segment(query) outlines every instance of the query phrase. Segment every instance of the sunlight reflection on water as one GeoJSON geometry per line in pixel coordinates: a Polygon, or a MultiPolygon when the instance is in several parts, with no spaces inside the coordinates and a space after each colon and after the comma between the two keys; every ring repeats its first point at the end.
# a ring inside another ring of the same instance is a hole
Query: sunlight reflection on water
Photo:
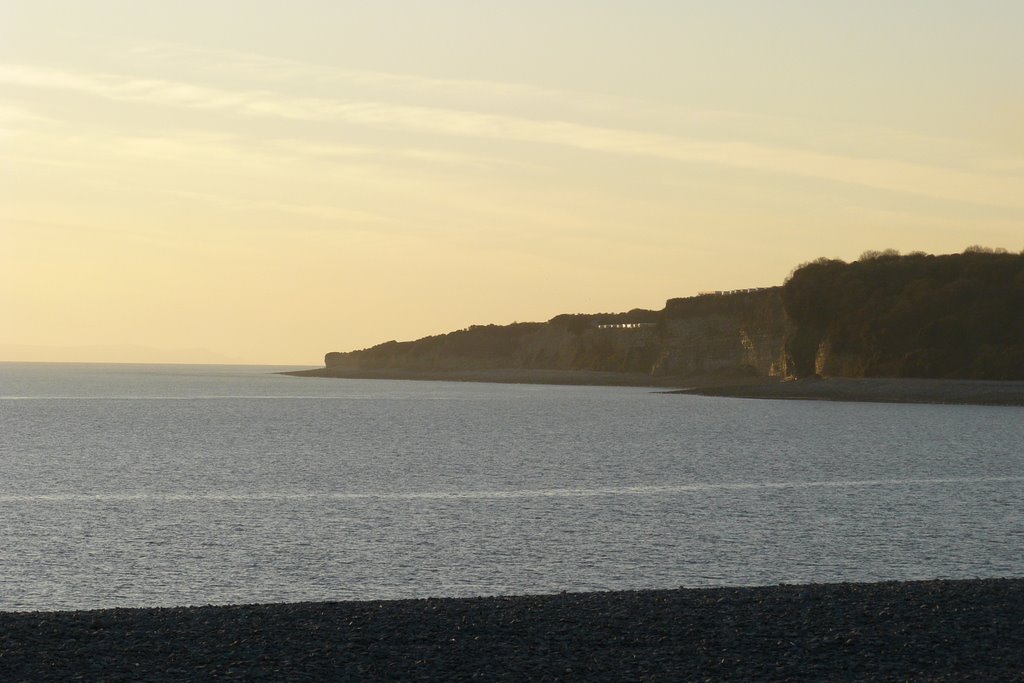
{"type": "Polygon", "coordinates": [[[0,411],[0,513],[5,525],[0,610],[411,597],[792,582],[1024,575],[1024,421],[1019,408],[744,401],[661,394],[637,388],[561,387],[437,383],[300,380],[250,369],[224,368],[104,373],[101,366],[57,374],[52,365],[12,370],[0,363],[0,394],[33,399],[4,401],[0,411]]]}

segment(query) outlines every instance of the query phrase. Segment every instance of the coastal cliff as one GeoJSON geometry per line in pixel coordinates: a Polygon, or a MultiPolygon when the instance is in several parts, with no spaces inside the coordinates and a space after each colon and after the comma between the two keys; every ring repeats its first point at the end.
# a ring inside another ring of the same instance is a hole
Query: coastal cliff
{"type": "Polygon", "coordinates": [[[332,352],[325,356],[326,369],[338,372],[388,370],[423,372],[475,371],[501,369],[579,371],[644,374],[656,377],[701,375],[711,373],[740,373],[750,375],[777,376],[785,374],[784,344],[788,328],[779,287],[711,294],[669,301],[661,311],[637,309],[621,314],[562,314],[544,323],[516,323],[509,325],[483,325],[407,342],[391,341],[366,349],[344,353],[332,352]]]}
{"type": "Polygon", "coordinates": [[[565,373],[602,373],[601,384],[628,375],[634,383],[646,378],[662,383],[684,378],[718,378],[891,377],[1024,380],[1024,256],[974,247],[962,254],[935,256],[918,253],[902,256],[893,251],[867,252],[855,263],[823,258],[797,267],[782,286],[711,293],[668,300],[662,310],[635,309],[624,313],[562,314],[546,322],[481,325],[413,341],[391,341],[366,349],[325,355],[325,369],[304,373],[331,376],[384,376],[376,373],[412,373],[430,380],[472,372],[527,371],[564,373],[551,381],[565,382],[565,373]]]}
{"type": "Polygon", "coordinates": [[[959,379],[1024,380],[1024,255],[975,248],[962,254],[935,256],[920,253],[901,256],[894,252],[869,252],[853,263],[823,258],[798,268],[786,282],[782,294],[792,329],[786,343],[789,371],[796,376],[955,378],[959,379]]]}

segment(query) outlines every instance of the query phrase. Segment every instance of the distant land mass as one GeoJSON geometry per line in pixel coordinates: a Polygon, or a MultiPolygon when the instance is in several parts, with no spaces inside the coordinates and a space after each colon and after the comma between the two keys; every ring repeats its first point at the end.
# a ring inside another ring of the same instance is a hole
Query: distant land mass
{"type": "Polygon", "coordinates": [[[847,378],[895,377],[988,380],[1024,380],[1024,255],[974,247],[961,254],[939,255],[868,252],[852,263],[823,258],[797,267],[782,286],[708,293],[668,300],[662,310],[635,309],[624,313],[561,314],[546,322],[481,325],[407,342],[389,341],[363,350],[326,353],[324,368],[300,374],[341,377],[419,377],[427,379],[501,379],[507,376],[525,376],[530,381],[617,384],[660,384],[757,382],[758,378],[807,378],[821,376],[847,378]]]}

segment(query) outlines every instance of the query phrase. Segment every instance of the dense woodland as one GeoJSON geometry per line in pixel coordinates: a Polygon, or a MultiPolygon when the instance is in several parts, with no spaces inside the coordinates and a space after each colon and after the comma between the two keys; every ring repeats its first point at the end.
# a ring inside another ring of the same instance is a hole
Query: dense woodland
{"type": "Polygon", "coordinates": [[[786,347],[794,375],[941,377],[993,379],[1024,379],[1024,256],[972,247],[962,254],[935,256],[919,253],[901,256],[894,252],[868,252],[854,263],[823,259],[798,267],[783,286],[783,301],[792,326],[786,347]]]}
{"type": "Polygon", "coordinates": [[[868,252],[852,264],[825,258],[798,267],[782,287],[671,299],[661,311],[638,309],[623,313],[562,314],[546,322],[478,326],[408,342],[391,341],[362,351],[327,354],[326,365],[336,368],[432,370],[533,368],[606,371],[680,375],[727,370],[728,365],[758,373],[796,376],[897,377],[1024,379],[1024,255],[972,247],[962,254],[935,256],[918,253],[901,256],[894,251],[868,252]],[[643,322],[643,329],[613,330],[601,326],[643,322]]]}

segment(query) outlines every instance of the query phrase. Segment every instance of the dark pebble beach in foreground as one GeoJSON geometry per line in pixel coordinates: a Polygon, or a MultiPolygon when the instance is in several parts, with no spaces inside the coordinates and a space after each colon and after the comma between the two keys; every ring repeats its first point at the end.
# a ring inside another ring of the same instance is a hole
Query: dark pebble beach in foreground
{"type": "Polygon", "coordinates": [[[872,680],[954,681],[1024,681],[1024,579],[979,580],[664,590],[502,597],[25,613],[0,612],[0,681],[90,680],[504,680],[825,681],[872,680]]]}

